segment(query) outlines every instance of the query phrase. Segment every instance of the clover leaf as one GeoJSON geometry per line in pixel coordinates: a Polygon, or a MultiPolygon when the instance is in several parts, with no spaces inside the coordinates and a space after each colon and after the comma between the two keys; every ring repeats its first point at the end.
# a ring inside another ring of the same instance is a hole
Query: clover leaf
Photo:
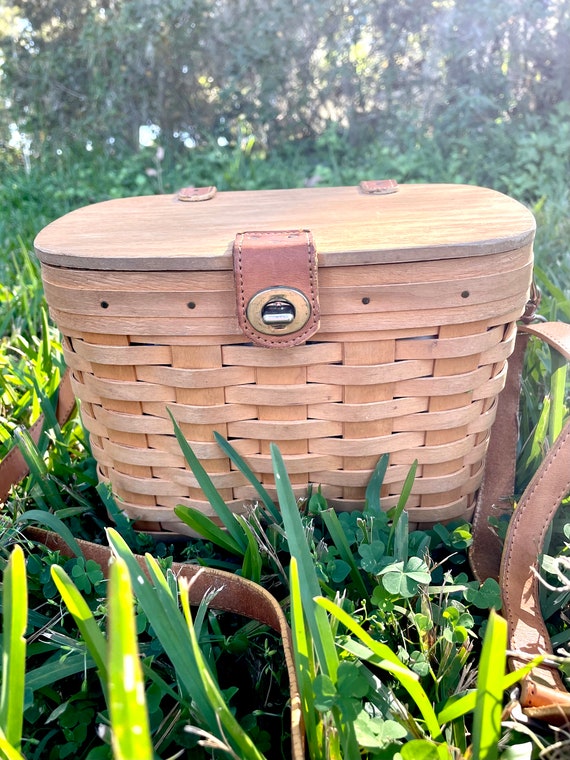
{"type": "Polygon", "coordinates": [[[488,578],[480,585],[476,582],[468,583],[466,589],[463,593],[465,600],[470,603],[481,609],[489,609],[493,608],[499,610],[502,605],[501,591],[498,582],[492,578],[488,578]]]}
{"type": "Polygon", "coordinates": [[[403,598],[410,598],[416,594],[420,585],[430,583],[431,577],[427,564],[420,557],[411,557],[405,562],[396,562],[389,565],[380,571],[382,583],[387,591],[395,596],[403,598]]]}
{"type": "Polygon", "coordinates": [[[398,722],[391,720],[385,720],[380,717],[373,717],[363,710],[358,715],[354,724],[357,739],[361,747],[372,749],[378,749],[389,745],[400,739],[406,737],[407,733],[406,729],[398,722]]]}

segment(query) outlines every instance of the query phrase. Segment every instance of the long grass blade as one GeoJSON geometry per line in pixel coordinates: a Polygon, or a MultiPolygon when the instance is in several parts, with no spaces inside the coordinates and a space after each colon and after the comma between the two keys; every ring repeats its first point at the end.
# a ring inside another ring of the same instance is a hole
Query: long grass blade
{"type": "Polygon", "coordinates": [[[326,615],[322,609],[316,607],[313,600],[320,595],[321,591],[313,560],[310,553],[305,533],[295,498],[281,453],[274,443],[270,447],[272,457],[276,488],[291,557],[295,557],[298,564],[304,613],[311,632],[320,667],[325,674],[335,682],[338,666],[338,656],[333,635],[326,615]]]}
{"type": "Polygon", "coordinates": [[[238,556],[243,556],[245,552],[242,546],[237,543],[228,532],[221,529],[206,515],[194,508],[183,505],[178,505],[174,510],[175,514],[187,525],[194,531],[207,540],[229,552],[238,556]]]}
{"type": "MultiPolygon", "coordinates": [[[[54,377],[53,368],[53,362],[52,347],[50,337],[50,328],[47,308],[42,307],[41,312],[42,332],[41,347],[40,345],[41,351],[40,355],[41,359],[41,370],[50,378],[54,377]]],[[[51,408],[55,409],[55,405],[51,408]]]]}
{"type": "Polygon", "coordinates": [[[128,568],[122,559],[118,558],[110,566],[108,603],[109,607],[109,644],[108,665],[109,681],[108,685],[109,697],[109,708],[113,752],[115,760],[153,760],[153,751],[142,671],[138,648],[132,590],[128,568]]]}
{"type": "Polygon", "coordinates": [[[303,612],[299,574],[297,560],[292,556],[289,569],[290,578],[291,623],[294,653],[294,659],[298,676],[300,695],[308,746],[310,750],[312,760],[324,759],[323,736],[322,722],[318,720],[318,714],[314,705],[314,692],[313,683],[316,676],[312,642],[303,612]]]}
{"type": "Polygon", "coordinates": [[[247,522],[241,515],[236,515],[236,520],[240,523],[248,541],[248,545],[243,558],[242,568],[241,572],[242,576],[258,583],[260,583],[263,564],[263,560],[261,555],[259,546],[252,531],[247,522]]]}
{"type": "Polygon", "coordinates": [[[247,539],[243,533],[241,527],[217,490],[211,479],[197,458],[170,410],[168,410],[173,424],[176,438],[184,456],[208,501],[238,546],[245,552],[247,547],[247,539]]]}
{"type": "Polygon", "coordinates": [[[381,507],[381,489],[388,466],[389,460],[389,454],[384,454],[379,460],[371,477],[365,492],[365,500],[367,508],[372,511],[380,511],[381,507]]]}
{"type": "MultiPolygon", "coordinates": [[[[446,703],[438,714],[438,720],[441,725],[451,722],[475,710],[477,699],[477,689],[473,689],[463,695],[451,697],[446,703]]],[[[508,691],[513,686],[524,678],[536,667],[540,665],[544,658],[543,656],[538,656],[528,663],[525,666],[504,675],[501,686],[502,692],[508,691]]]]}
{"type": "Polygon", "coordinates": [[[10,744],[2,733],[0,728],[0,757],[4,760],[26,760],[25,756],[10,744]]]}
{"type": "Polygon", "coordinates": [[[18,526],[32,523],[38,525],[43,526],[59,535],[78,558],[84,556],[82,549],[70,530],[58,516],[40,509],[35,510],[28,510],[16,518],[14,525],[18,526]]]}
{"type": "Polygon", "coordinates": [[[281,525],[282,521],[281,515],[267,491],[242,457],[228,441],[216,431],[214,431],[214,437],[218,444],[231,461],[235,464],[237,468],[247,479],[255,489],[259,496],[267,512],[276,524],[281,525]]]}
{"type": "Polygon", "coordinates": [[[536,265],[533,270],[535,278],[543,290],[548,293],[549,297],[556,305],[556,309],[563,313],[568,320],[570,320],[570,305],[567,293],[555,284],[552,279],[548,277],[545,270],[536,265]]]}
{"type": "Polygon", "coordinates": [[[362,599],[368,598],[369,592],[365,584],[360,571],[354,559],[354,555],[349,545],[344,531],[336,513],[333,509],[325,509],[320,514],[328,530],[332,540],[339,553],[342,560],[346,562],[350,569],[350,576],[362,599]]]}
{"type": "Polygon", "coordinates": [[[550,414],[551,400],[549,396],[545,396],[538,421],[534,430],[525,443],[519,457],[519,462],[518,469],[523,473],[530,475],[536,469],[538,462],[542,459],[544,452],[544,442],[548,434],[548,430],[550,414]]]}
{"type": "Polygon", "coordinates": [[[549,418],[549,439],[550,445],[553,445],[562,430],[567,410],[565,405],[567,372],[567,360],[558,352],[554,349],[551,349],[551,371],[550,388],[551,404],[549,418]]]}
{"type": "Polygon", "coordinates": [[[332,601],[323,597],[318,597],[315,601],[319,606],[324,608],[359,639],[376,657],[371,659],[374,664],[392,674],[409,693],[421,714],[432,739],[440,741],[442,737],[439,723],[431,702],[424,689],[418,682],[418,677],[401,662],[388,646],[375,640],[349,615],[332,601]]]}
{"type": "MultiPolygon", "coordinates": [[[[414,460],[407,475],[395,508],[392,517],[392,523],[389,534],[387,552],[392,544],[397,527],[400,523],[402,515],[412,490],[418,464],[418,460],[414,460]]],[[[407,561],[407,546],[406,551],[395,553],[396,558],[403,561],[407,561]],[[406,557],[401,555],[405,553],[406,557]]],[[[405,529],[405,534],[407,537],[408,530],[406,524],[405,529]]]]}
{"type": "Polygon", "coordinates": [[[501,720],[503,700],[503,675],[506,669],[507,621],[491,609],[480,658],[477,681],[477,695],[473,721],[472,738],[472,754],[473,760],[498,760],[498,745],[501,734],[501,720]]]}
{"type": "Polygon", "coordinates": [[[26,689],[32,692],[70,677],[79,673],[83,673],[96,666],[91,656],[84,651],[77,651],[67,654],[63,660],[58,660],[56,667],[52,660],[30,671],[26,675],[26,689]]]}
{"type": "Polygon", "coordinates": [[[23,724],[26,658],[26,642],[25,635],[27,624],[27,579],[24,552],[20,546],[16,545],[11,554],[4,574],[2,588],[3,627],[2,644],[2,682],[0,690],[0,728],[7,743],[19,753],[21,745],[23,724]]]}
{"type": "Polygon", "coordinates": [[[201,651],[193,624],[189,605],[188,580],[183,578],[180,581],[180,595],[183,612],[188,628],[192,654],[197,664],[202,689],[216,715],[221,726],[223,736],[231,742],[237,757],[247,760],[264,760],[264,756],[257,748],[253,741],[239,724],[229,709],[204,657],[201,651]]]}
{"type": "MultiPolygon", "coordinates": [[[[206,666],[204,658],[197,658],[186,618],[178,606],[177,601],[155,559],[149,555],[146,556],[147,569],[152,582],[148,579],[127,545],[116,531],[108,529],[109,542],[115,554],[123,559],[129,571],[133,588],[145,614],[164,650],[174,666],[178,680],[194,703],[209,732],[223,741],[225,737],[238,735],[243,731],[229,710],[223,714],[224,724],[220,726],[220,703],[217,698],[213,698],[212,684],[214,680],[210,671],[206,679],[203,671],[206,666]]],[[[261,758],[258,753],[242,757],[261,758]]],[[[181,598],[183,609],[188,600],[181,598]]]]}
{"type": "Polygon", "coordinates": [[[14,432],[14,437],[17,445],[28,467],[30,473],[41,492],[49,507],[57,511],[65,507],[65,504],[58,489],[50,476],[46,465],[37,446],[27,430],[21,427],[17,427],[14,432]]]}
{"type": "Polygon", "coordinates": [[[107,643],[103,634],[99,627],[89,606],[64,569],[57,565],[51,565],[51,575],[65,605],[72,616],[81,634],[96,665],[101,682],[105,690],[108,679],[106,660],[107,654],[107,643]]]}
{"type": "Polygon", "coordinates": [[[153,585],[120,535],[114,529],[108,529],[107,534],[114,553],[125,561],[130,573],[132,586],[144,612],[157,637],[176,670],[178,677],[186,692],[195,702],[197,708],[209,725],[216,724],[215,716],[202,691],[195,686],[199,683],[199,673],[195,662],[189,653],[189,639],[187,629],[179,609],[159,568],[154,564],[150,565],[147,558],[149,574],[157,579],[157,585],[153,585]]]}

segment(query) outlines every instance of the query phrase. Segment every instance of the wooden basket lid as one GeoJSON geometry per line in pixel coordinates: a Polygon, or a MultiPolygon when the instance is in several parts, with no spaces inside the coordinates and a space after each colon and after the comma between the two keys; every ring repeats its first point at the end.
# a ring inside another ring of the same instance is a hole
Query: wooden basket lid
{"type": "Polygon", "coordinates": [[[196,203],[183,202],[175,195],[133,197],[102,202],[76,210],[53,222],[41,231],[34,242],[41,263],[70,268],[142,271],[175,270],[219,270],[232,268],[232,247],[236,234],[246,231],[308,229],[313,233],[318,253],[319,267],[419,261],[485,255],[515,250],[532,241],[536,224],[531,212],[520,203],[499,192],[474,186],[444,184],[438,185],[401,185],[396,192],[385,195],[367,195],[356,187],[318,188],[222,192],[207,200],[196,203]]]}

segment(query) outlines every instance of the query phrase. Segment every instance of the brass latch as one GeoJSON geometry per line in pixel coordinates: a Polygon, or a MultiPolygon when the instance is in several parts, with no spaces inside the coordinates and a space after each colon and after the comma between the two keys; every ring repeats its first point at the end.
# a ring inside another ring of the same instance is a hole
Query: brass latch
{"type": "Polygon", "coordinates": [[[288,347],[301,345],[319,329],[319,315],[317,257],[314,242],[310,231],[302,229],[277,231],[254,231],[237,234],[233,250],[238,324],[245,336],[256,345],[272,348],[288,347]]]}
{"type": "Polygon", "coordinates": [[[274,287],[257,292],[249,301],[246,308],[247,319],[253,328],[262,334],[271,335],[287,335],[299,331],[305,326],[311,315],[311,306],[305,295],[298,290],[290,288],[282,288],[274,287]]]}

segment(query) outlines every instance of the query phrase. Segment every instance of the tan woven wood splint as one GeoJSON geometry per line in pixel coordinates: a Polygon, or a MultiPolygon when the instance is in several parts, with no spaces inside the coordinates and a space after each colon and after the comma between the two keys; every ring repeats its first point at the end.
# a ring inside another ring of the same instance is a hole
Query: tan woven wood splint
{"type": "Polygon", "coordinates": [[[472,514],[481,481],[487,444],[516,331],[515,323],[525,309],[532,277],[533,216],[524,206],[498,192],[473,186],[437,185],[377,186],[371,188],[323,188],[213,193],[210,187],[200,198],[172,195],[113,200],[75,211],[47,226],[35,239],[48,305],[63,336],[65,355],[102,480],[110,482],[120,506],[145,530],[184,532],[172,509],[179,503],[194,506],[211,516],[211,509],[177,446],[169,409],[224,499],[235,510],[242,510],[255,493],[213,441],[213,430],[228,438],[271,492],[272,479],[269,443],[278,443],[298,495],[315,483],[336,509],[361,509],[368,480],[381,454],[391,455],[382,495],[384,509],[395,505],[410,465],[417,459],[418,473],[408,505],[411,524],[427,525],[472,514]]]}

